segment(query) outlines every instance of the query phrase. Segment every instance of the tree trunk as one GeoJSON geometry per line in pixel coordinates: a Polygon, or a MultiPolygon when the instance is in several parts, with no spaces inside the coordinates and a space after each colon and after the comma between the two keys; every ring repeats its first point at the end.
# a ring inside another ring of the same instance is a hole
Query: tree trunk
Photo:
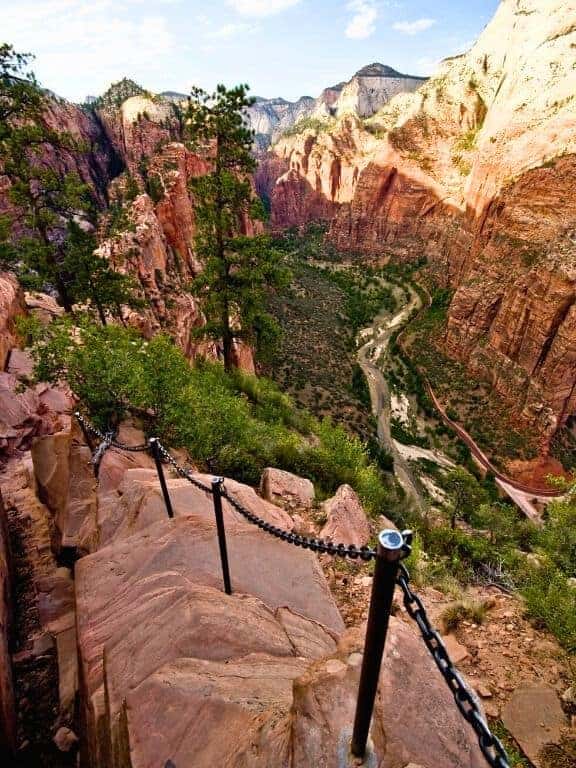
{"type": "Polygon", "coordinates": [[[220,149],[221,145],[221,136],[218,134],[216,150],[216,221],[217,255],[222,267],[223,288],[222,309],[221,318],[224,364],[225,369],[228,373],[234,369],[233,341],[233,334],[230,323],[230,317],[227,293],[229,278],[229,269],[226,259],[224,243],[224,227],[222,217],[224,206],[222,187],[222,173],[220,149]]]}

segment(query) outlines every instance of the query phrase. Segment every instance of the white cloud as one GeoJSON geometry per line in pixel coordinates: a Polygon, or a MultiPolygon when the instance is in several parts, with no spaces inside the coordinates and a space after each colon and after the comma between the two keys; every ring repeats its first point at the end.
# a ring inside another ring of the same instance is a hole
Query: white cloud
{"type": "Polygon", "coordinates": [[[374,33],[375,29],[375,22],[378,16],[378,12],[375,0],[350,0],[346,7],[355,14],[349,23],[346,29],[346,36],[352,39],[366,39],[374,33]]]}
{"type": "Polygon", "coordinates": [[[226,0],[228,6],[232,8],[238,13],[245,16],[258,17],[262,17],[274,15],[294,6],[300,3],[302,0],[226,0]]]}
{"type": "Polygon", "coordinates": [[[13,43],[18,50],[33,51],[37,57],[35,68],[44,85],[73,99],[80,100],[88,89],[93,92],[124,76],[146,77],[147,73],[162,72],[167,59],[180,49],[166,18],[158,13],[158,2],[145,4],[130,0],[25,0],[2,10],[2,37],[13,43]]]}
{"type": "Polygon", "coordinates": [[[408,35],[415,35],[428,29],[436,24],[436,19],[422,18],[411,22],[397,22],[393,25],[393,29],[408,35]]]}
{"type": "Polygon", "coordinates": [[[250,34],[256,31],[257,27],[253,25],[241,23],[238,24],[234,23],[228,23],[211,32],[207,33],[207,37],[215,39],[228,40],[243,34],[250,34]]]}

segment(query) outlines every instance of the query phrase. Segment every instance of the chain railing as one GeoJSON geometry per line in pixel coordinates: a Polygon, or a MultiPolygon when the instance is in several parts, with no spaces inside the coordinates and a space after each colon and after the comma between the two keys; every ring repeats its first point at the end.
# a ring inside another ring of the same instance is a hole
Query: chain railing
{"type": "Polygon", "coordinates": [[[221,477],[213,477],[210,487],[196,478],[189,470],[179,464],[157,438],[150,438],[146,444],[129,446],[112,439],[87,421],[80,413],[75,412],[88,445],[94,451],[90,435],[111,447],[128,452],[149,452],[154,459],[168,516],[173,519],[174,513],[162,464],[168,463],[176,474],[213,498],[225,594],[232,594],[232,588],[222,505],[223,498],[246,520],[265,532],[290,544],[322,554],[375,563],[355,718],[350,749],[356,758],[365,758],[376,693],[396,584],[401,588],[405,610],[415,622],[427,648],[450,690],[461,714],[474,730],[483,756],[492,768],[511,768],[502,743],[491,731],[474,696],[455,667],[438,632],[432,627],[421,599],[411,590],[409,573],[402,561],[411,553],[412,531],[383,530],[379,535],[377,548],[359,547],[304,536],[281,528],[255,514],[230,494],[221,477]]]}

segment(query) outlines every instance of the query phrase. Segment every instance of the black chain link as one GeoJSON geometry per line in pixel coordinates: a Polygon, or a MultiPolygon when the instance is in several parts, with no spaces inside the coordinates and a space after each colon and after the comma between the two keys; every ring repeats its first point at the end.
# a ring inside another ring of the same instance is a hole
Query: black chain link
{"type": "Polygon", "coordinates": [[[456,703],[462,715],[470,724],[476,733],[481,750],[489,765],[495,768],[510,768],[506,752],[500,740],[492,734],[481,712],[478,704],[462,678],[455,668],[448,654],[445,646],[439,634],[431,625],[424,606],[421,600],[412,590],[409,584],[410,576],[405,566],[401,564],[398,582],[404,596],[403,603],[410,617],[416,622],[425,644],[452,693],[456,703]]]}
{"type": "MultiPolygon", "coordinates": [[[[410,576],[405,566],[400,563],[400,574],[397,581],[403,593],[403,603],[410,617],[416,622],[425,644],[452,693],[459,711],[476,733],[480,748],[489,765],[493,768],[510,768],[507,755],[500,740],[492,734],[472,694],[451,661],[440,635],[431,625],[422,601],[409,586],[410,576]]],[[[377,550],[367,547],[358,548],[353,545],[337,544],[317,538],[309,538],[281,528],[270,523],[252,512],[231,495],[222,484],[222,496],[247,520],[262,530],[283,541],[322,554],[369,561],[377,558],[377,550]]],[[[190,472],[179,464],[158,440],[157,445],[164,460],[171,465],[178,475],[208,494],[212,495],[212,488],[194,478],[190,472]]],[[[122,450],[135,451],[149,450],[151,446],[125,446],[120,443],[110,442],[109,436],[106,436],[77,413],[76,416],[86,429],[102,440],[122,450]]]]}
{"type": "Polygon", "coordinates": [[[266,532],[284,541],[299,547],[323,554],[353,559],[360,559],[364,561],[369,561],[377,557],[377,551],[366,546],[358,548],[354,545],[347,545],[343,543],[336,544],[322,539],[308,537],[285,530],[274,525],[256,515],[231,496],[224,486],[221,493],[237,511],[250,522],[266,532]]]}
{"type": "Polygon", "coordinates": [[[81,413],[76,412],[75,417],[86,430],[103,442],[105,442],[111,447],[128,452],[144,452],[149,450],[148,444],[143,444],[135,446],[132,446],[113,440],[113,433],[109,433],[105,434],[96,427],[90,423],[83,417],[81,413]],[[109,435],[112,434],[112,439],[109,435]]]}

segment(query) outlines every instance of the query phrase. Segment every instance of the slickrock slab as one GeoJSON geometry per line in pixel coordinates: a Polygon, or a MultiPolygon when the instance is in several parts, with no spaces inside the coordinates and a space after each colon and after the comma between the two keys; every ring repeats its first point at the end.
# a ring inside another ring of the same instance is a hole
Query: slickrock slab
{"type": "Polygon", "coordinates": [[[370,539],[371,533],[370,525],[359,498],[355,491],[348,485],[342,485],[337,491],[335,496],[325,502],[322,506],[327,516],[327,522],[321,532],[322,538],[329,538],[338,543],[352,544],[358,547],[366,545],[370,539]]]}
{"type": "Polygon", "coordinates": [[[241,530],[229,537],[229,550],[235,595],[223,595],[217,543],[213,527],[200,527],[195,519],[176,519],[147,527],[144,531],[80,560],[76,568],[78,631],[82,681],[90,751],[103,761],[107,749],[120,750],[124,725],[122,703],[128,694],[161,667],[179,659],[205,659],[224,661],[259,652],[276,658],[295,657],[306,650],[315,657],[334,651],[334,633],[342,630],[342,622],[315,557],[306,551],[289,548],[255,530],[241,530]],[[98,737],[96,732],[109,734],[110,744],[98,737]],[[293,617],[285,606],[298,610],[301,615],[293,617]],[[305,613],[315,620],[306,620],[305,613]]]}
{"type": "Polygon", "coordinates": [[[132,768],[154,768],[165,765],[168,759],[179,768],[212,768],[216,766],[262,768],[284,768],[290,764],[290,711],[293,681],[306,670],[307,662],[303,659],[290,658],[278,659],[258,653],[226,664],[200,660],[181,660],[163,667],[128,696],[126,721],[130,739],[132,768]]]}
{"type": "Polygon", "coordinates": [[[264,471],[261,478],[260,490],[263,497],[269,501],[291,509],[310,509],[313,503],[315,495],[314,485],[310,480],[303,478],[286,471],[268,467],[264,471]]]}
{"type": "MultiPolygon", "coordinates": [[[[362,633],[354,631],[343,637],[336,655],[310,663],[302,659],[280,659],[256,653],[225,663],[208,660],[181,659],[164,665],[128,694],[118,729],[116,754],[126,754],[129,739],[131,768],[150,768],[170,761],[179,768],[211,768],[217,764],[231,768],[285,768],[289,765],[295,768],[335,768],[345,764],[354,717],[361,660],[362,633]]],[[[404,623],[393,619],[371,734],[378,764],[390,768],[402,768],[410,763],[426,768],[480,768],[485,765],[472,730],[461,717],[450,694],[421,642],[404,623]]]]}
{"type": "Polygon", "coordinates": [[[555,690],[544,685],[524,685],[515,690],[502,712],[502,719],[505,725],[531,762],[537,767],[541,765],[540,754],[543,747],[548,744],[554,744],[559,742],[562,730],[567,724],[558,696],[555,690]]]}
{"type": "MultiPolygon", "coordinates": [[[[92,546],[92,550],[102,547],[116,540],[130,536],[157,522],[165,520],[167,514],[156,471],[143,469],[127,469],[117,491],[99,496],[97,546],[92,546]]],[[[200,527],[212,527],[214,523],[214,510],[212,496],[184,479],[168,479],[168,486],[175,517],[194,518],[200,527]]],[[[291,531],[294,523],[284,510],[260,498],[252,488],[232,480],[226,480],[226,488],[233,497],[256,514],[273,524],[291,531]]],[[[226,527],[230,531],[256,529],[224,500],[223,507],[226,527]]],[[[195,478],[209,488],[211,487],[211,476],[197,474],[195,478]]]]}

